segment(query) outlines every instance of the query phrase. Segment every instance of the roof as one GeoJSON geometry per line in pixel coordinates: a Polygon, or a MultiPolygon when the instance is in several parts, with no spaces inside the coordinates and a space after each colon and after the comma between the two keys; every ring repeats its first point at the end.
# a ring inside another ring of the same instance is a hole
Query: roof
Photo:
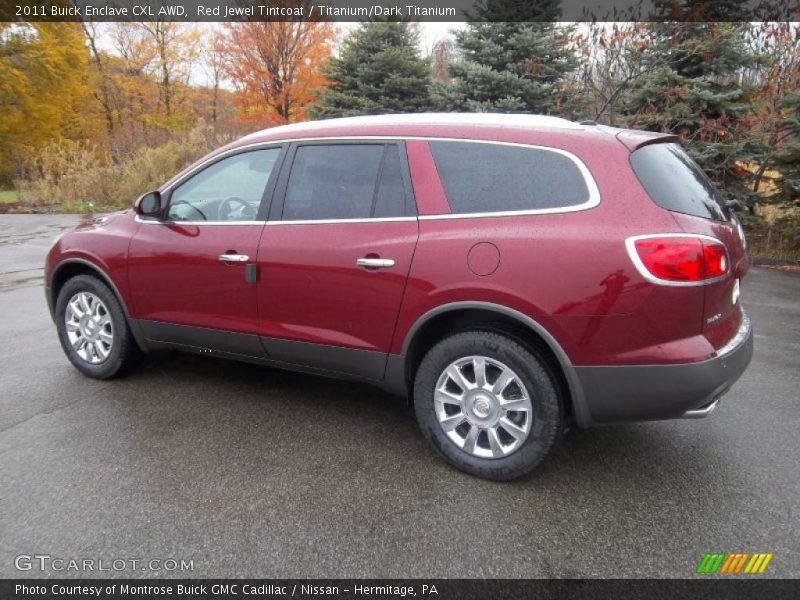
{"type": "Polygon", "coordinates": [[[667,138],[664,134],[640,131],[624,130],[591,124],[581,124],[558,117],[524,114],[488,113],[415,113],[349,117],[296,123],[257,131],[234,141],[219,150],[226,151],[248,145],[297,139],[355,137],[421,137],[458,138],[554,146],[573,151],[588,146],[602,153],[601,146],[613,146],[622,142],[631,152],[638,146],[667,138]]]}
{"type": "Polygon", "coordinates": [[[247,143],[271,139],[285,139],[299,135],[341,135],[345,129],[352,135],[391,135],[397,133],[400,128],[405,135],[413,135],[418,129],[421,135],[434,127],[455,128],[499,128],[549,130],[584,130],[584,126],[562,118],[540,115],[492,113],[415,113],[349,117],[305,122],[275,127],[251,133],[238,141],[247,143]]]}

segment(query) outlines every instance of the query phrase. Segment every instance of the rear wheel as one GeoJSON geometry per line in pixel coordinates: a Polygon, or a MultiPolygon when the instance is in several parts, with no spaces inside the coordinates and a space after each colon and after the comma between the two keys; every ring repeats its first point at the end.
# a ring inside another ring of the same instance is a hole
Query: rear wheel
{"type": "Polygon", "coordinates": [[[414,387],[414,399],[416,416],[424,436],[445,459],[460,470],[480,477],[497,480],[509,480],[529,473],[549,454],[558,439],[562,425],[562,411],[555,381],[541,360],[517,342],[500,334],[486,331],[470,331],[448,337],[432,348],[423,359],[417,372],[414,387]]]}
{"type": "Polygon", "coordinates": [[[65,353],[74,366],[84,374],[93,378],[106,379],[124,374],[140,362],[142,353],[132,336],[123,310],[117,298],[105,283],[90,275],[79,275],[68,280],[59,291],[55,310],[57,327],[60,341],[65,353]]]}

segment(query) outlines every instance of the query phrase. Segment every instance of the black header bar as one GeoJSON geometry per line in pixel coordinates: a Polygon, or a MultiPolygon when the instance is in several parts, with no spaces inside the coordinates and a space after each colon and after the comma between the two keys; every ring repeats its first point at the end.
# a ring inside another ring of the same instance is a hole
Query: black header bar
{"type": "Polygon", "coordinates": [[[423,22],[452,22],[470,20],[535,21],[543,22],[620,21],[800,21],[800,2],[793,0],[681,0],[656,4],[655,0],[520,0],[484,0],[500,18],[482,16],[481,11],[476,11],[478,0],[3,0],[0,9],[0,21],[150,21],[195,22],[245,21],[317,21],[350,22],[380,19],[399,19],[423,22]]]}

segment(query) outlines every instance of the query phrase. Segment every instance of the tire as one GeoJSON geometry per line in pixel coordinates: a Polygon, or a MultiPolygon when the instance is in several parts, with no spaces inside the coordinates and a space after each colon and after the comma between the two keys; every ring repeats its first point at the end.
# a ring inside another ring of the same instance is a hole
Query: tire
{"type": "Polygon", "coordinates": [[[503,335],[487,331],[468,331],[446,338],[433,347],[422,360],[414,380],[414,406],[417,420],[425,438],[445,460],[460,470],[478,477],[501,481],[514,479],[532,472],[553,449],[561,435],[563,424],[563,411],[555,379],[539,358],[517,342],[503,335]],[[478,374],[481,370],[484,375],[479,386],[478,374]]]}
{"type": "Polygon", "coordinates": [[[65,282],[58,294],[55,307],[55,317],[60,343],[70,362],[82,373],[92,378],[108,379],[124,375],[141,362],[143,354],[132,336],[125,314],[118,299],[109,287],[99,279],[90,275],[78,275],[65,282]],[[89,317],[78,316],[78,312],[89,317]]]}

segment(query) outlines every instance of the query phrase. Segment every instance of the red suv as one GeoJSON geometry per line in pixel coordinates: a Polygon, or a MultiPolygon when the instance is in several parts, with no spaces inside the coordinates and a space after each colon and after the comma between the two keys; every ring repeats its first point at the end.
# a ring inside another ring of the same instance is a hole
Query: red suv
{"type": "Polygon", "coordinates": [[[510,479],[531,471],[551,450],[566,426],[586,427],[610,422],[706,416],[743,372],[752,358],[752,328],[739,302],[739,281],[748,268],[741,225],[706,177],[671,136],[526,115],[430,114],[349,118],[278,127],[249,135],[201,159],[127,210],[85,222],[56,241],[46,262],[46,293],[64,351],[75,367],[90,377],[109,378],[125,372],[148,350],[170,348],[368,382],[411,399],[423,434],[445,459],[466,472],[491,479],[510,479]]]}

